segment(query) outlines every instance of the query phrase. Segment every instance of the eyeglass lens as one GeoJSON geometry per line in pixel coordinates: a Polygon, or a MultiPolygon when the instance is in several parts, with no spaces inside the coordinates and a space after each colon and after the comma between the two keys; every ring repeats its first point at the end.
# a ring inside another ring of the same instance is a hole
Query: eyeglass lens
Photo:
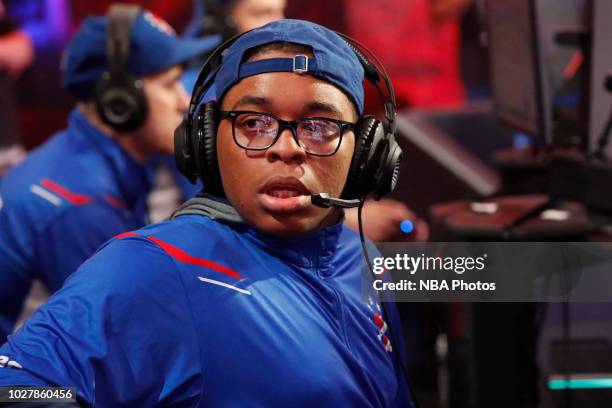
{"type": "MultiPolygon", "coordinates": [[[[240,113],[235,117],[234,128],[234,136],[238,144],[245,149],[255,149],[262,150],[268,148],[274,143],[277,136],[279,134],[280,124],[276,118],[268,115],[257,113],[240,113]]],[[[296,128],[297,138],[301,147],[307,152],[313,154],[330,154],[337,150],[342,130],[341,126],[337,123],[330,120],[320,119],[305,119],[298,122],[296,128]]]]}

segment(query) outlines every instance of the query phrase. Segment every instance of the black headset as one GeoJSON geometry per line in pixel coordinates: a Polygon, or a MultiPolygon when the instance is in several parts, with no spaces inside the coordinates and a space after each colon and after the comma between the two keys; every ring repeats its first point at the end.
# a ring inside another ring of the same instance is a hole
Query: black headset
{"type": "Polygon", "coordinates": [[[148,113],[148,104],[144,89],[143,81],[128,72],[127,65],[129,56],[131,31],[135,20],[142,10],[138,6],[123,4],[116,4],[111,7],[108,13],[108,21],[106,43],[106,52],[109,70],[104,73],[96,85],[95,100],[97,111],[102,121],[120,133],[128,132],[138,129],[144,122],[148,113]]]}
{"type": "MultiPolygon", "coordinates": [[[[350,37],[338,33],[353,51],[364,68],[365,76],[376,88],[383,103],[385,114],[385,123],[372,116],[362,116],[355,127],[355,148],[346,183],[341,198],[346,199],[363,199],[372,192],[377,200],[394,189],[398,180],[402,150],[395,139],[395,127],[396,105],[393,87],[384,68],[376,56],[363,45],[350,37]],[[387,89],[389,98],[385,99],[380,85],[381,77],[387,89]],[[364,50],[372,59],[368,58],[360,49],[364,50]]],[[[216,136],[219,123],[219,110],[216,101],[210,101],[203,104],[199,103],[202,97],[212,84],[222,64],[223,53],[244,33],[228,40],[212,52],[202,68],[196,81],[188,112],[174,134],[175,156],[178,170],[194,184],[200,177],[204,184],[206,192],[214,196],[225,197],[222,185],[216,151],[216,136]]]]}

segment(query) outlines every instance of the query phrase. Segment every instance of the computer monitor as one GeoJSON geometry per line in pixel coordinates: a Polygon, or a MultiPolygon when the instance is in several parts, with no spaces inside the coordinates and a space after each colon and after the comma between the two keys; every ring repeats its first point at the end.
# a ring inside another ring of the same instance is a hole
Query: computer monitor
{"type": "Polygon", "coordinates": [[[590,100],[591,28],[592,0],[485,0],[485,6],[488,34],[494,103],[498,119],[512,128],[533,136],[537,144],[555,147],[570,145],[586,147],[588,143],[589,108],[593,106],[590,100]]]}
{"type": "MultiPolygon", "coordinates": [[[[612,110],[612,92],[605,88],[604,84],[612,71],[612,50],[610,46],[612,42],[612,26],[609,21],[612,14],[612,3],[608,0],[597,0],[593,6],[593,36],[590,87],[589,149],[589,153],[593,153],[599,150],[599,140],[604,132],[612,110]]],[[[612,161],[612,134],[610,136],[608,144],[604,147],[603,152],[608,159],[612,161]]]]}
{"type": "Polygon", "coordinates": [[[534,137],[534,142],[540,145],[550,142],[548,131],[543,85],[542,58],[539,47],[538,33],[536,27],[536,2],[532,0],[485,0],[485,7],[487,26],[487,37],[490,55],[492,87],[496,116],[504,124],[534,137]]]}

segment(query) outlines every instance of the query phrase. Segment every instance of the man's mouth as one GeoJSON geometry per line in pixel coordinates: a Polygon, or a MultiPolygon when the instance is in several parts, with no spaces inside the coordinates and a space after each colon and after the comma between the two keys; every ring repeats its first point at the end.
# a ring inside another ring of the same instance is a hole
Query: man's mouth
{"type": "Polygon", "coordinates": [[[276,187],[266,191],[266,194],[270,195],[270,196],[283,199],[286,198],[295,197],[303,194],[300,193],[300,192],[295,189],[289,189],[280,187],[276,187]]]}
{"type": "Polygon", "coordinates": [[[259,191],[260,202],[269,212],[286,213],[296,211],[305,207],[310,203],[309,197],[311,193],[307,187],[300,181],[296,178],[292,177],[276,177],[269,179],[259,191]]]}
{"type": "Polygon", "coordinates": [[[268,180],[259,191],[259,193],[267,194],[279,198],[289,198],[301,195],[310,195],[311,193],[309,189],[298,179],[294,177],[287,177],[275,176],[268,180]]]}

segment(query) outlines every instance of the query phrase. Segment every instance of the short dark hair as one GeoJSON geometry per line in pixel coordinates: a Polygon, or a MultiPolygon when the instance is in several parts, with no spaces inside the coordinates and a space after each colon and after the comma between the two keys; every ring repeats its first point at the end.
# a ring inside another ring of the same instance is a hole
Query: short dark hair
{"type": "Polygon", "coordinates": [[[247,61],[252,58],[258,55],[273,51],[283,51],[293,53],[303,53],[312,54],[312,49],[309,47],[304,45],[288,42],[273,42],[275,43],[264,44],[249,50],[244,54],[244,61],[247,61]]]}

